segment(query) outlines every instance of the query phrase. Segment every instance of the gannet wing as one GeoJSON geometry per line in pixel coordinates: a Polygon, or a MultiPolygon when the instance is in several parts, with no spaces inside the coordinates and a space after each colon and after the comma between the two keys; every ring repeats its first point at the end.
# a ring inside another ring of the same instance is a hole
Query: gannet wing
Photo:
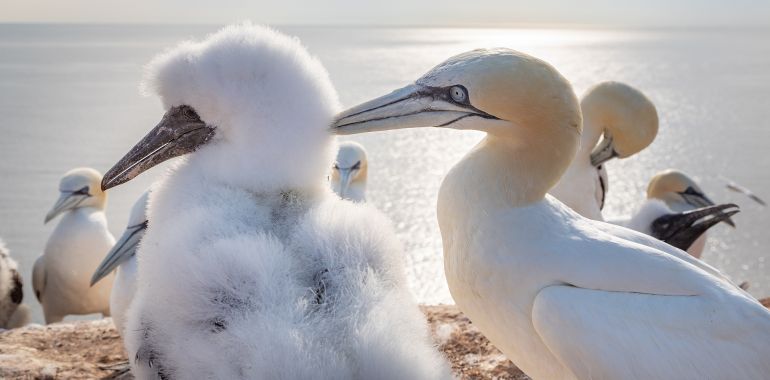
{"type": "Polygon", "coordinates": [[[596,222],[592,224],[598,229],[613,236],[629,241],[650,247],[668,254],[695,266],[720,279],[738,288],[738,286],[718,270],[710,265],[692,256],[686,252],[672,246],[655,238],[643,233],[619,226],[615,224],[600,222],[596,222]]]}
{"type": "Polygon", "coordinates": [[[534,300],[532,318],[534,327],[551,352],[580,379],[648,379],[765,378],[770,371],[770,344],[770,314],[758,304],[742,297],[707,298],[703,296],[666,296],[628,292],[616,292],[558,285],[547,287],[540,291],[534,300]]]}
{"type": "Polygon", "coordinates": [[[34,292],[38,301],[41,301],[42,293],[45,287],[45,270],[43,261],[45,256],[41,256],[36,259],[33,267],[32,276],[32,283],[34,292]]]}
{"type": "Polygon", "coordinates": [[[607,171],[605,165],[600,165],[597,169],[597,183],[595,197],[600,210],[603,210],[604,206],[605,206],[606,196],[609,190],[609,184],[607,171]]]}

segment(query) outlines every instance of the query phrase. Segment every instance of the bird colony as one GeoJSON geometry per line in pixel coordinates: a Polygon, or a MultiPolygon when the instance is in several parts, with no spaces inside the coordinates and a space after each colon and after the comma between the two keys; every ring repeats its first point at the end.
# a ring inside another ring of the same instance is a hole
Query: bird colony
{"type": "MultiPolygon", "coordinates": [[[[100,313],[111,317],[124,340],[132,374],[138,379],[452,379],[448,364],[431,340],[427,324],[406,284],[402,249],[388,219],[365,200],[369,163],[364,146],[351,141],[336,142],[336,136],[406,128],[433,127],[483,131],[487,134],[445,176],[438,195],[438,216],[447,282],[458,308],[517,366],[533,379],[642,379],[767,378],[770,374],[770,312],[719,270],[700,260],[710,228],[722,222],[733,226],[737,205],[714,203],[691,176],[670,168],[653,177],[634,214],[606,221],[601,212],[611,191],[606,162],[631,158],[655,141],[659,116],[653,102],[638,88],[612,81],[597,84],[578,99],[568,80],[547,62],[508,48],[472,50],[449,58],[401,89],[343,111],[325,68],[294,38],[262,26],[245,23],[229,26],[201,40],[184,42],[156,56],[148,65],[142,87],[161,102],[165,111],[157,124],[103,175],[91,168],[76,168],[64,174],[58,188],[60,195],[44,222],[60,218],[31,274],[33,290],[43,309],[46,323],[60,322],[67,315],[100,313]],[[108,230],[105,214],[108,193],[167,159],[174,162],[135,203],[122,236],[116,241],[108,230]]],[[[29,310],[22,303],[22,277],[4,244],[0,245],[0,328],[14,328],[29,322],[29,310]]],[[[729,187],[761,202],[759,197],[735,183],[729,187]]]]}

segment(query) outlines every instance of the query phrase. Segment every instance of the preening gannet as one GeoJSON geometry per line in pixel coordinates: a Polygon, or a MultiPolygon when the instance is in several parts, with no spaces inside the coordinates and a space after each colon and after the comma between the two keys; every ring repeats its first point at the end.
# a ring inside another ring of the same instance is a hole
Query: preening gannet
{"type": "Polygon", "coordinates": [[[536,379],[637,379],[764,378],[770,371],[770,312],[711,267],[677,249],[636,231],[585,218],[547,194],[570,164],[578,148],[581,128],[581,110],[569,82],[546,62],[509,49],[480,49],[457,55],[440,64],[411,85],[343,112],[332,125],[339,135],[409,127],[445,127],[486,131],[486,137],[449,171],[439,192],[438,217],[443,240],[446,276],[453,299],[474,324],[524,372],[536,379]]]}
{"type": "Polygon", "coordinates": [[[44,219],[46,223],[60,214],[64,214],[47,242],[43,255],[36,260],[33,270],[33,286],[35,293],[43,308],[46,323],[60,322],[66,315],[100,313],[109,317],[109,300],[114,274],[109,275],[97,285],[90,287],[89,282],[90,277],[104,255],[113,247],[115,240],[108,229],[106,217],[104,212],[107,196],[99,186],[103,176],[95,170],[88,168],[76,168],[64,174],[59,185],[60,197],[44,219]]]}
{"type": "Polygon", "coordinates": [[[658,117],[655,105],[640,91],[622,82],[603,82],[589,89],[581,100],[580,104],[584,121],[578,153],[566,171],[549,193],[580,214],[593,220],[603,220],[601,212],[609,184],[604,163],[614,157],[626,158],[642,150],[652,143],[658,131],[658,117]],[[597,145],[601,136],[602,142],[597,145]]]}
{"type": "Polygon", "coordinates": [[[91,287],[116,269],[116,273],[110,297],[110,309],[116,329],[123,336],[123,328],[125,324],[125,314],[135,294],[137,275],[137,266],[136,251],[148,225],[146,211],[149,189],[139,197],[132,208],[125,231],[94,272],[91,281],[91,287]]]}
{"type": "Polygon", "coordinates": [[[331,176],[331,183],[333,191],[343,199],[351,200],[357,202],[361,202],[365,201],[365,194],[367,182],[368,168],[368,164],[366,151],[362,145],[352,141],[340,142],[337,155],[331,176]]]}
{"type": "Polygon", "coordinates": [[[18,271],[18,266],[15,260],[11,256],[3,240],[0,238],[0,329],[7,329],[21,327],[29,321],[29,309],[21,305],[23,298],[23,283],[22,278],[18,271]]]}
{"type": "Polygon", "coordinates": [[[227,27],[199,42],[186,42],[152,60],[145,85],[160,97],[167,111],[160,123],[106,174],[102,184],[105,189],[123,183],[162,161],[188,153],[151,190],[147,212],[150,222],[137,254],[139,262],[136,294],[126,318],[125,339],[133,372],[138,378],[277,379],[432,379],[449,377],[448,367],[431,343],[426,322],[406,287],[398,243],[388,221],[371,206],[339,200],[328,187],[327,176],[334,159],[334,143],[327,127],[338,107],[338,99],[322,63],[310,56],[297,40],[266,28],[246,24],[227,27]]]}

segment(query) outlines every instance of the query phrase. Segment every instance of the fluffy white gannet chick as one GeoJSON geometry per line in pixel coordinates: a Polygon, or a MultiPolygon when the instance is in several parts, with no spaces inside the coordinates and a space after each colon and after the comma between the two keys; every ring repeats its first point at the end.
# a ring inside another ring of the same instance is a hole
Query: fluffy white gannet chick
{"type": "Polygon", "coordinates": [[[647,198],[635,213],[630,217],[610,221],[611,223],[621,225],[648,234],[686,251],[696,258],[700,258],[705,247],[707,236],[707,230],[722,221],[734,227],[731,216],[739,211],[726,209],[738,206],[731,204],[718,206],[708,197],[694,180],[682,172],[674,169],[668,169],[657,174],[649,181],[647,192],[647,198]],[[701,218],[707,214],[714,217],[705,220],[701,218]]]}
{"type": "Polygon", "coordinates": [[[269,29],[246,24],[228,27],[199,42],[186,42],[154,59],[148,67],[147,86],[159,95],[167,111],[160,123],[105,175],[102,188],[114,187],[167,159],[188,153],[154,186],[149,198],[148,227],[137,252],[139,282],[126,319],[126,346],[134,373],[138,378],[279,379],[431,379],[449,377],[448,367],[431,343],[426,322],[406,287],[398,243],[388,221],[370,206],[340,200],[328,187],[327,176],[334,159],[334,141],[328,127],[339,102],[322,63],[310,56],[297,40],[269,29]]]}
{"type": "Polygon", "coordinates": [[[135,294],[137,275],[137,266],[136,251],[148,225],[146,212],[149,190],[141,195],[132,207],[126,229],[123,234],[94,272],[90,281],[91,287],[116,269],[116,273],[110,297],[110,309],[114,323],[120,335],[124,336],[123,329],[125,322],[125,314],[135,294]]]}
{"type": "Polygon", "coordinates": [[[584,121],[579,150],[568,169],[549,193],[580,214],[593,220],[603,220],[601,212],[609,186],[606,170],[603,164],[613,157],[628,158],[650,145],[656,136],[658,129],[658,116],[655,106],[642,92],[629,85],[619,82],[603,82],[589,89],[580,101],[584,121]],[[597,145],[601,136],[602,142],[597,145]]]}
{"type": "Polygon", "coordinates": [[[770,370],[770,312],[711,267],[679,250],[639,232],[585,218],[546,193],[569,166],[580,143],[581,109],[569,83],[554,68],[539,59],[508,49],[479,50],[461,54],[447,60],[407,87],[343,112],[332,125],[342,134],[412,127],[437,126],[485,131],[487,136],[449,171],[439,192],[438,217],[443,240],[446,276],[453,299],[474,324],[523,371],[535,379],[763,378],[770,370]]]}
{"type": "Polygon", "coordinates": [[[95,287],[89,287],[89,278],[105,253],[113,247],[115,240],[108,229],[106,217],[104,212],[107,196],[99,186],[103,176],[97,171],[90,168],[76,168],[64,174],[59,185],[60,197],[44,219],[46,223],[63,213],[62,218],[48,239],[43,255],[36,260],[33,269],[33,287],[36,295],[43,308],[46,323],[60,322],[66,315],[99,313],[109,317],[109,298],[114,277],[112,273],[95,287]]]}
{"type": "Polygon", "coordinates": [[[0,329],[7,329],[20,327],[28,323],[30,318],[29,310],[25,305],[21,305],[23,298],[23,281],[21,276],[18,271],[18,265],[12,257],[3,240],[0,238],[0,329]]]}
{"type": "Polygon", "coordinates": [[[364,202],[367,182],[368,168],[367,154],[365,149],[361,144],[351,141],[340,142],[336,159],[331,176],[331,183],[333,191],[342,198],[356,202],[364,202]]]}

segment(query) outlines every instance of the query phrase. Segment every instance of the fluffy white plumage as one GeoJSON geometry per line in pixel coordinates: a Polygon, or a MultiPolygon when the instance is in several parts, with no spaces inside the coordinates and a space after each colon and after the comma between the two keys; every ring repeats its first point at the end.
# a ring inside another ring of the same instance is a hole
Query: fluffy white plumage
{"type": "Polygon", "coordinates": [[[217,126],[215,137],[208,144],[178,162],[152,191],[148,209],[150,224],[139,250],[139,285],[128,315],[126,344],[135,374],[140,378],[160,377],[229,379],[242,378],[298,379],[303,378],[430,379],[448,377],[448,368],[430,341],[426,323],[406,288],[400,261],[402,253],[388,221],[370,206],[341,201],[327,188],[326,176],[333,163],[334,145],[327,126],[338,106],[336,95],[325,70],[296,40],[269,29],[245,24],[226,28],[200,42],[187,42],[155,59],[149,66],[149,87],[158,92],[166,108],[183,104],[193,107],[207,124],[217,126]]]}
{"type": "Polygon", "coordinates": [[[658,129],[658,119],[655,107],[644,94],[629,85],[619,82],[602,82],[588,90],[581,100],[581,109],[584,120],[579,150],[568,169],[549,193],[580,214],[593,220],[604,220],[601,212],[609,186],[605,164],[601,164],[597,167],[591,162],[601,136],[608,152],[606,158],[617,157],[625,158],[637,153],[646,147],[653,141],[658,129]]]}
{"type": "Polygon", "coordinates": [[[639,379],[764,378],[770,371],[770,312],[713,268],[682,251],[636,231],[585,218],[546,193],[568,168],[579,145],[581,121],[580,108],[568,81],[546,62],[509,49],[479,49],[452,57],[409,86],[343,112],[332,125],[343,134],[408,127],[440,126],[487,131],[487,136],[450,170],[442,183],[437,207],[444,249],[444,262],[449,288],[458,306],[474,324],[523,371],[535,379],[639,379]]]}
{"type": "Polygon", "coordinates": [[[21,305],[23,298],[23,283],[22,278],[18,271],[18,265],[12,257],[3,240],[0,238],[0,329],[8,329],[22,326],[29,322],[29,311],[27,307],[21,305]]]}
{"type": "Polygon", "coordinates": [[[352,141],[340,142],[336,159],[330,179],[333,191],[342,198],[356,202],[362,202],[366,200],[365,196],[368,172],[368,163],[366,150],[362,145],[352,141]]]}
{"type": "Polygon", "coordinates": [[[43,308],[46,323],[60,322],[66,315],[74,314],[78,315],[96,313],[109,316],[109,300],[114,274],[110,274],[104,280],[92,287],[89,282],[91,275],[103,257],[114,245],[115,240],[108,229],[105,212],[106,196],[100,189],[101,174],[94,169],[86,168],[76,168],[64,174],[59,185],[60,198],[46,217],[46,222],[61,214],[63,216],[47,241],[44,254],[37,259],[33,268],[33,288],[43,308]]]}

